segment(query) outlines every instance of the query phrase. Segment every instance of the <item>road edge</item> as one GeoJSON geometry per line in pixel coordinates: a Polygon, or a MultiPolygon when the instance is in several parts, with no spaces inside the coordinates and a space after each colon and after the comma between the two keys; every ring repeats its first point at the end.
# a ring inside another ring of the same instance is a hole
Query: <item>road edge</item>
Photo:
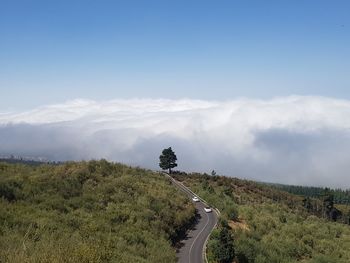
{"type": "MultiPolygon", "coordinates": [[[[182,182],[175,180],[172,176],[167,173],[163,172],[160,172],[164,174],[174,182],[178,184],[180,184],[189,192],[193,195],[198,197],[201,201],[203,203],[208,206],[210,206],[208,202],[204,199],[192,191],[189,187],[185,186],[182,182]]],[[[212,233],[212,230],[206,239],[204,244],[202,253],[202,257],[206,263],[208,263],[207,254],[207,244],[210,237],[212,233]]],[[[218,218],[219,219],[221,214],[220,210],[212,206],[212,208],[216,214],[218,218]]],[[[217,226],[219,220],[218,220],[217,220],[216,224],[215,224],[213,229],[215,229],[217,226]]]]}

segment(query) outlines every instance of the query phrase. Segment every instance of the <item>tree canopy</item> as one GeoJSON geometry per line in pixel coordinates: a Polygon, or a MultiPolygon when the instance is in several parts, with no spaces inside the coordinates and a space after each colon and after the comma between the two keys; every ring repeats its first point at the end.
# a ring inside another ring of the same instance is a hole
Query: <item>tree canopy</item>
{"type": "Polygon", "coordinates": [[[176,164],[177,158],[174,152],[171,147],[170,147],[163,150],[162,153],[159,158],[160,160],[159,166],[164,170],[169,170],[169,174],[171,174],[171,169],[175,167],[177,167],[177,162],[176,164]]]}

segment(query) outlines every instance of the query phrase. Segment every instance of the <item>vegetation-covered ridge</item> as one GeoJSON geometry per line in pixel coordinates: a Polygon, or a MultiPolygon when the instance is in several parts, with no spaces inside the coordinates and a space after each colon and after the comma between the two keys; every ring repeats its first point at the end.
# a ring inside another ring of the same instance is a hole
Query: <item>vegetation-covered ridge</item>
{"type": "Polygon", "coordinates": [[[166,179],[162,175],[139,168],[134,168],[101,160],[97,161],[34,166],[19,164],[0,163],[0,262],[176,262],[174,244],[192,222],[194,215],[194,205],[166,179]]]}
{"type": "Polygon", "coordinates": [[[301,186],[292,185],[276,184],[266,184],[279,189],[296,195],[300,195],[305,197],[316,198],[322,198],[326,195],[327,195],[331,194],[334,198],[334,203],[339,204],[343,204],[350,205],[350,189],[342,190],[344,189],[331,189],[327,187],[323,187],[301,186]]]}
{"type": "MultiPolygon", "coordinates": [[[[330,263],[334,262],[341,263],[350,263],[350,227],[343,222],[349,222],[349,207],[344,205],[336,206],[344,212],[338,223],[331,218],[325,217],[323,213],[316,214],[308,208],[305,197],[291,194],[273,187],[250,181],[227,177],[198,174],[174,173],[175,178],[182,182],[222,212],[220,227],[213,232],[208,243],[208,257],[210,262],[239,263],[289,263],[293,262],[314,263],[330,263]],[[231,248],[228,243],[234,244],[231,248]]],[[[331,202],[327,199],[312,199],[311,201],[318,206],[320,211],[326,211],[331,202]]]]}

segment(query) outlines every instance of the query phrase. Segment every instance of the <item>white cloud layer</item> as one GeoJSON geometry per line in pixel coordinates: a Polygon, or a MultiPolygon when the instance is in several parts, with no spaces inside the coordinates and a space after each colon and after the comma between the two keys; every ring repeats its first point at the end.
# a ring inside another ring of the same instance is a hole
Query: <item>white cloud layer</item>
{"type": "Polygon", "coordinates": [[[230,101],[167,100],[140,99],[99,102],[84,100],[75,100],[64,104],[41,107],[30,111],[18,113],[0,113],[0,154],[12,154],[38,156],[44,156],[53,160],[104,158],[150,168],[157,168],[159,153],[165,147],[172,146],[178,157],[179,169],[190,171],[200,171],[209,172],[214,169],[221,174],[248,178],[264,181],[298,184],[319,185],[348,188],[350,187],[350,107],[350,101],[318,97],[303,97],[293,96],[266,100],[239,99],[230,101]]]}

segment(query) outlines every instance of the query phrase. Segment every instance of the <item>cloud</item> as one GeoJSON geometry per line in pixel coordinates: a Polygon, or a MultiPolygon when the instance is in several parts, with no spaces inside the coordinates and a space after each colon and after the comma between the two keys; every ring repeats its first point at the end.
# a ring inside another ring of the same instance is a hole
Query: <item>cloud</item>
{"type": "Polygon", "coordinates": [[[209,172],[213,169],[222,174],[272,182],[340,187],[350,187],[350,178],[347,174],[350,166],[350,101],[319,97],[308,97],[292,96],[265,100],[239,99],[228,101],[216,101],[148,99],[116,100],[101,102],[86,100],[74,100],[64,104],[44,106],[27,112],[7,113],[0,113],[0,154],[43,156],[53,160],[76,160],[96,158],[102,158],[150,168],[157,168],[159,152],[165,147],[172,146],[178,156],[180,170],[209,172]]]}

